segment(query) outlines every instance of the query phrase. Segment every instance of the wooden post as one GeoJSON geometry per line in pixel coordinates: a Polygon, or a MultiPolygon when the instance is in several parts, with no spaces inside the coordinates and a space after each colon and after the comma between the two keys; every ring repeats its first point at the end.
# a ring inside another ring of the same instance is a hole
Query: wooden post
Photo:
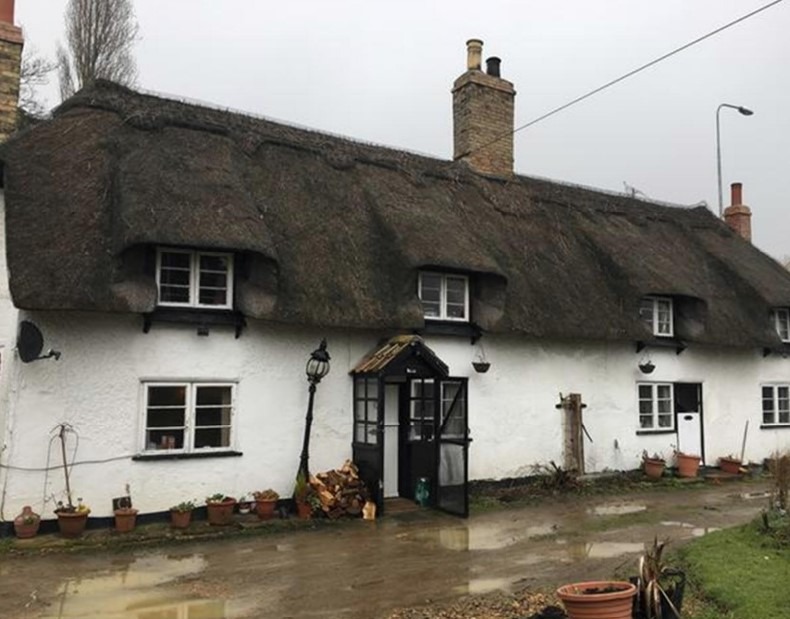
{"type": "Polygon", "coordinates": [[[566,470],[575,471],[579,474],[584,474],[584,448],[582,411],[583,407],[581,394],[573,393],[561,399],[564,413],[565,444],[564,463],[566,470]]]}

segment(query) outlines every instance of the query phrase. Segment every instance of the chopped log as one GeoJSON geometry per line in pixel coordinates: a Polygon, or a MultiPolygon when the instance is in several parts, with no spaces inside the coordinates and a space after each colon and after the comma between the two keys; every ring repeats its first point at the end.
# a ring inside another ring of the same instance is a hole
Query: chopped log
{"type": "Polygon", "coordinates": [[[334,519],[344,516],[359,516],[362,512],[362,507],[369,496],[363,482],[360,480],[357,467],[348,459],[341,468],[319,473],[310,477],[310,484],[321,504],[321,509],[329,518],[334,519]]]}

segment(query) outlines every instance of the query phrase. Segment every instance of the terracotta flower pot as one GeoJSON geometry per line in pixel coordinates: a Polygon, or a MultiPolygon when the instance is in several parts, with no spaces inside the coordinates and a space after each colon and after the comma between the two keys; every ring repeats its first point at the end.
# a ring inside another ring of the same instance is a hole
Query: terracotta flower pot
{"type": "Polygon", "coordinates": [[[32,538],[37,534],[40,524],[40,516],[32,511],[31,506],[24,506],[22,511],[14,520],[14,528],[17,538],[22,539],[32,538]]]}
{"type": "Polygon", "coordinates": [[[232,524],[233,520],[233,510],[237,500],[228,496],[224,501],[218,502],[211,502],[207,503],[208,520],[210,525],[219,526],[224,526],[232,524]]]}
{"type": "Polygon", "coordinates": [[[300,519],[310,519],[312,514],[312,507],[309,502],[296,501],[297,514],[300,519]]]}
{"type": "Polygon", "coordinates": [[[171,510],[171,527],[178,529],[185,529],[189,527],[191,521],[192,511],[185,511],[171,510]]]}
{"type": "Polygon", "coordinates": [[[665,466],[665,461],[660,459],[646,458],[643,461],[645,475],[652,479],[658,479],[662,477],[665,466]]]}
{"type": "Polygon", "coordinates": [[[57,512],[59,530],[62,537],[69,538],[77,538],[81,536],[86,528],[89,511],[83,511],[79,512],[57,512]]]}
{"type": "Polygon", "coordinates": [[[136,522],[136,517],[138,510],[134,508],[122,508],[114,511],[115,520],[115,528],[118,533],[126,533],[130,532],[135,528],[136,522]]]}
{"type": "Polygon", "coordinates": [[[734,458],[726,457],[720,457],[719,460],[719,466],[722,472],[736,475],[740,473],[740,469],[742,464],[740,460],[734,458]]]}
{"type": "Polygon", "coordinates": [[[570,619],[632,619],[633,598],[636,594],[636,588],[633,584],[622,581],[592,581],[565,585],[556,591],[562,601],[570,619]]]}
{"type": "Polygon", "coordinates": [[[263,520],[267,520],[272,518],[274,514],[276,503],[276,501],[266,500],[256,500],[255,505],[257,515],[259,519],[263,520]]]}
{"type": "Polygon", "coordinates": [[[694,455],[681,453],[676,453],[676,459],[678,471],[678,476],[686,478],[692,478],[697,476],[700,463],[700,458],[698,455],[694,455]]]}

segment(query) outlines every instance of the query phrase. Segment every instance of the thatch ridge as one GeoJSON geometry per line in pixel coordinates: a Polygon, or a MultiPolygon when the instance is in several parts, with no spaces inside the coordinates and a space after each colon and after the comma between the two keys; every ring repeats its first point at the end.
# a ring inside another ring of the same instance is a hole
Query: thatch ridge
{"type": "Polygon", "coordinates": [[[153,246],[170,245],[231,250],[241,255],[237,304],[247,316],[292,323],[355,328],[414,329],[424,326],[415,290],[419,268],[453,269],[473,274],[473,317],[486,330],[549,337],[607,339],[643,339],[648,335],[636,316],[639,299],[646,294],[668,294],[687,300],[688,329],[678,335],[702,343],[744,346],[779,344],[767,318],[772,306],[790,306],[790,275],[780,265],[740,238],[703,207],[678,207],[532,177],[495,178],[476,174],[467,165],[366,143],[233,112],[143,94],[101,81],[62,104],[52,119],[16,136],[0,152],[5,165],[10,283],[15,304],[25,309],[71,309],[142,312],[154,309],[155,289],[148,254],[153,246]]]}

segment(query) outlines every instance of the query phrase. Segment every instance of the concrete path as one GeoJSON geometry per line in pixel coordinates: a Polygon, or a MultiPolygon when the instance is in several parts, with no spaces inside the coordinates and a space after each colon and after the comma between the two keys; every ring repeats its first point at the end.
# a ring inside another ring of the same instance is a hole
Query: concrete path
{"type": "Polygon", "coordinates": [[[733,526],[751,520],[766,503],[763,485],[732,483],[698,489],[657,491],[638,495],[550,499],[537,506],[504,509],[473,516],[465,521],[438,513],[422,511],[369,523],[361,521],[314,530],[183,545],[156,550],[51,555],[0,559],[0,615],[5,619],[19,618],[142,619],[233,619],[250,617],[370,619],[387,616],[393,609],[455,599],[462,595],[530,586],[554,586],[572,580],[610,577],[618,566],[631,564],[654,535],[681,543],[722,527],[733,526]]]}

